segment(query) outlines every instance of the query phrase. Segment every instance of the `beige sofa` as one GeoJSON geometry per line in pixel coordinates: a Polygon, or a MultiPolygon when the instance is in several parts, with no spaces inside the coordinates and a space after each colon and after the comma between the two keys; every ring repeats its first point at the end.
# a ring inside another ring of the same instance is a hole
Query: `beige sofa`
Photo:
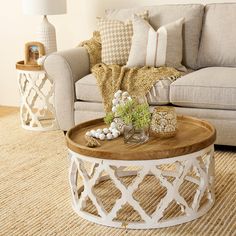
{"type": "MultiPolygon", "coordinates": [[[[171,104],[175,106],[179,114],[183,114],[201,118],[209,121],[217,128],[217,144],[230,145],[236,146],[236,29],[235,25],[236,19],[236,4],[227,3],[229,4],[212,4],[204,6],[198,4],[176,5],[164,5],[124,9],[108,10],[106,14],[108,18],[123,20],[129,18],[132,13],[139,12],[145,9],[149,10],[150,18],[150,23],[156,28],[162,25],[180,18],[184,16],[185,20],[183,32],[184,47],[183,54],[183,63],[191,72],[171,84],[168,80],[164,80],[157,83],[148,96],[148,100],[151,106],[171,104]]],[[[52,54],[47,57],[44,65],[48,75],[52,77],[55,83],[55,103],[57,118],[59,125],[62,130],[67,130],[79,122],[98,117],[104,116],[102,101],[95,79],[90,73],[88,52],[83,48],[76,48],[69,50],[52,54]]]]}

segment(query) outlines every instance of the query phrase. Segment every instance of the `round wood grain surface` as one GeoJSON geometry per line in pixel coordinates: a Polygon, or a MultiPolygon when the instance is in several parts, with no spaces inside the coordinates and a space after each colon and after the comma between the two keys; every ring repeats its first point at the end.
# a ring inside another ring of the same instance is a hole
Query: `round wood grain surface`
{"type": "Polygon", "coordinates": [[[26,62],[22,61],[20,61],[16,63],[16,69],[20,70],[31,71],[39,71],[43,70],[43,67],[40,65],[28,65],[24,63],[26,62]]]}
{"type": "Polygon", "coordinates": [[[184,116],[178,116],[178,131],[175,137],[169,138],[157,138],[151,136],[148,142],[144,144],[125,144],[122,136],[116,139],[109,141],[99,141],[102,145],[100,147],[90,148],[86,146],[86,141],[84,137],[85,133],[90,130],[107,127],[104,123],[102,118],[82,123],[69,130],[66,135],[67,145],[69,149],[79,154],[91,157],[114,160],[152,160],[173,157],[192,153],[203,149],[214,143],[216,139],[216,130],[211,124],[205,121],[190,117],[184,116]]]}

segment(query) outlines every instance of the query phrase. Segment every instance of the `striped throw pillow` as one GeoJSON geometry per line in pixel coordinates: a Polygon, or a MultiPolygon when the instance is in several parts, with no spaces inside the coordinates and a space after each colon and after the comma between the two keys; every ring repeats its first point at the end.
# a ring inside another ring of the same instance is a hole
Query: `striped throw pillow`
{"type": "Polygon", "coordinates": [[[181,64],[182,60],[183,52],[182,28],[184,20],[183,18],[176,21],[160,27],[156,32],[149,23],[138,16],[134,16],[133,22],[133,26],[134,34],[132,40],[132,44],[127,64],[127,67],[132,67],[151,66],[155,67],[166,66],[173,67],[179,70],[185,71],[187,69],[181,64]]]}
{"type": "MultiPolygon", "coordinates": [[[[117,20],[106,19],[102,18],[98,18],[98,27],[100,32],[102,45],[102,62],[109,65],[110,64],[126,65],[129,55],[130,51],[133,32],[132,20],[128,20],[125,22],[117,20]]],[[[148,11],[146,11],[140,14],[136,14],[142,19],[148,19],[148,11]]]]}

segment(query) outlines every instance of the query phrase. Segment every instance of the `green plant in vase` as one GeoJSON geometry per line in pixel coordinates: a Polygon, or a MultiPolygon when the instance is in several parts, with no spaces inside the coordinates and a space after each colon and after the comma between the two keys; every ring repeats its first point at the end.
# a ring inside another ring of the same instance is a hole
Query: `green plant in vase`
{"type": "Polygon", "coordinates": [[[148,104],[138,104],[136,101],[132,100],[131,100],[126,103],[126,104],[118,106],[116,113],[118,117],[120,117],[124,122],[127,126],[133,125],[132,126],[136,129],[144,129],[149,127],[151,120],[151,113],[150,113],[148,104]]]}
{"type": "Polygon", "coordinates": [[[125,125],[124,134],[124,139],[125,143],[143,143],[147,141],[149,137],[148,132],[149,127],[151,120],[151,113],[150,113],[148,104],[140,104],[136,101],[135,100],[131,100],[126,103],[117,107],[116,114],[118,117],[122,119],[126,126],[125,125]]]}

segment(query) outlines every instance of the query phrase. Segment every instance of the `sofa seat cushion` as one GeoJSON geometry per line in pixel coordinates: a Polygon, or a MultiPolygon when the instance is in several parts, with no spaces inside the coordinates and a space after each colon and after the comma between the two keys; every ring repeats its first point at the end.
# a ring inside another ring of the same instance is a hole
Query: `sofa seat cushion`
{"type": "MultiPolygon", "coordinates": [[[[93,74],[89,74],[76,82],[75,87],[76,93],[76,97],[78,100],[90,102],[97,102],[102,103],[102,97],[101,97],[99,89],[97,85],[96,80],[93,74]]],[[[171,82],[170,80],[166,79],[164,80],[158,81],[149,92],[147,95],[147,99],[149,104],[152,105],[162,105],[169,104],[169,89],[171,82]]]]}
{"type": "Polygon", "coordinates": [[[184,107],[210,108],[217,109],[236,109],[236,68],[224,67],[210,67],[208,68],[202,69],[191,73],[184,76],[179,79],[171,84],[170,89],[170,101],[172,104],[184,107]]]}

